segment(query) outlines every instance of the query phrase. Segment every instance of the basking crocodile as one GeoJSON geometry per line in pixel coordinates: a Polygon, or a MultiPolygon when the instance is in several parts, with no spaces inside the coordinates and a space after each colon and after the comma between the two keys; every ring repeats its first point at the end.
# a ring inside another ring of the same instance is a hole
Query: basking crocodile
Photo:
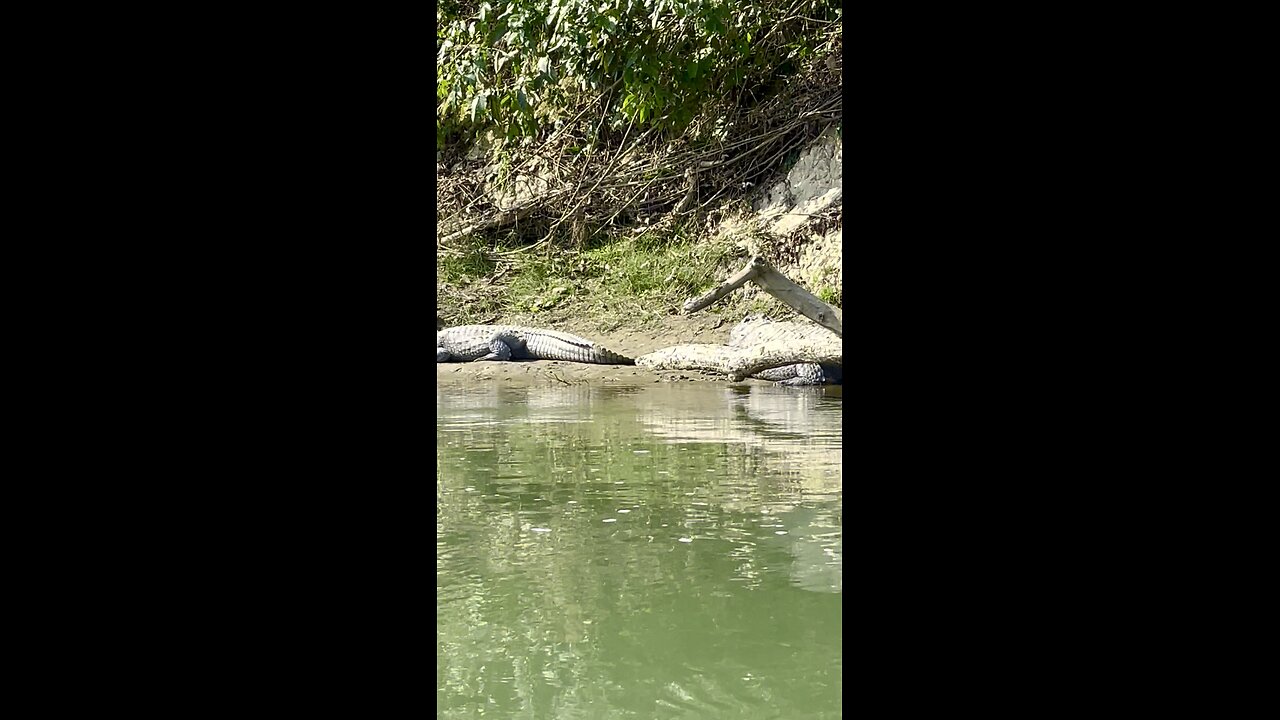
{"type": "Polygon", "coordinates": [[[749,317],[731,330],[729,344],[683,344],[660,349],[637,358],[636,365],[655,370],[691,370],[726,373],[733,379],[747,375],[788,385],[842,384],[842,345],[838,336],[817,325],[791,322],[772,322],[766,319],[749,317]],[[792,358],[798,361],[780,365],[792,358]]]}
{"type": "Polygon", "coordinates": [[[492,360],[530,359],[559,360],[585,363],[634,365],[634,360],[605,348],[588,339],[558,331],[506,325],[464,325],[437,331],[437,363],[454,361],[461,362],[492,360]]]}
{"type": "MultiPolygon", "coordinates": [[[[813,323],[802,323],[787,321],[771,321],[761,316],[749,316],[730,330],[729,347],[747,348],[767,342],[780,341],[803,341],[827,339],[831,337],[830,331],[813,323]]],[[[834,384],[842,384],[842,366],[834,364],[798,363],[756,372],[752,377],[791,386],[834,384]]]]}

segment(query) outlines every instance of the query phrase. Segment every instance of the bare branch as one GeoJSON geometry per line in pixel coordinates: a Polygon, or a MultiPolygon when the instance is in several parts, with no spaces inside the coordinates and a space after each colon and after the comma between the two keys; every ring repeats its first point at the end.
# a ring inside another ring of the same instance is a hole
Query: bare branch
{"type": "Polygon", "coordinates": [[[819,299],[778,271],[760,256],[753,256],[744,268],[720,285],[703,295],[685,302],[682,308],[686,314],[705,308],[749,281],[754,282],[766,292],[803,315],[832,331],[837,337],[842,337],[842,312],[819,299]]]}

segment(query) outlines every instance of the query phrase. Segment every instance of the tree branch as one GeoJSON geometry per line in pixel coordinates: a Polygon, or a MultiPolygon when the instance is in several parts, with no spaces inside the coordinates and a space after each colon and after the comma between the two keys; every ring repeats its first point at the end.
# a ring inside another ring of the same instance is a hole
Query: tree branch
{"type": "Polygon", "coordinates": [[[803,315],[830,330],[838,337],[842,337],[842,312],[819,299],[778,271],[760,256],[753,256],[740,271],[712,290],[684,303],[682,308],[685,313],[690,313],[707,307],[749,281],[754,282],[766,292],[803,315]]]}

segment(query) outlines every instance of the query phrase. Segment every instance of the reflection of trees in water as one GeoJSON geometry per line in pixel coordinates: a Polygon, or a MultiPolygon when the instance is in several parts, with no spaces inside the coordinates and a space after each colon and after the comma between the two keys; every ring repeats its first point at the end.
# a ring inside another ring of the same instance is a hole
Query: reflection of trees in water
{"type": "MultiPolygon", "coordinates": [[[[830,610],[823,602],[839,590],[838,463],[839,407],[824,406],[819,395],[793,392],[772,396],[666,385],[654,388],[548,387],[492,387],[438,395],[437,504],[437,580],[438,692],[442,705],[468,717],[493,697],[538,717],[596,717],[602,708],[623,708],[634,700],[636,678],[646,677],[648,695],[697,712],[708,703],[751,709],[787,700],[778,693],[820,693],[822,678],[794,678],[753,695],[706,680],[689,668],[738,662],[745,669],[767,661],[747,658],[783,637],[800,653],[830,654],[831,637],[800,637],[812,624],[779,625],[744,594],[779,594],[778,605],[800,614],[830,610]],[[759,636],[720,636],[744,627],[761,628],[759,636]],[[807,434],[786,427],[807,422],[820,429],[807,434]],[[662,647],[684,647],[681,658],[663,656],[662,647]],[[716,654],[727,642],[735,647],[735,658],[716,654]],[[774,535],[773,523],[789,534],[774,535]]],[[[645,717],[654,705],[629,708],[645,717]]]]}
{"type": "Polygon", "coordinates": [[[584,680],[587,669],[601,662],[590,617],[584,616],[583,607],[595,607],[608,601],[589,561],[582,564],[591,552],[588,538],[558,526],[554,537],[538,538],[524,529],[513,534],[510,529],[521,527],[516,513],[508,509],[464,517],[471,538],[501,538],[500,542],[483,542],[481,551],[469,550],[463,567],[437,569],[437,583],[443,578],[467,577],[456,590],[461,596],[437,605],[438,664],[438,690],[442,708],[452,707],[468,717],[492,697],[505,707],[519,706],[529,717],[560,717],[559,710],[585,711],[603,702],[602,689],[584,680]]]}
{"type": "Polygon", "coordinates": [[[480,469],[517,476],[544,474],[550,468],[575,471],[573,461],[583,464],[583,476],[600,481],[611,481],[615,475],[660,483],[671,480],[654,474],[654,465],[677,466],[680,473],[709,473],[712,491],[726,481],[738,486],[755,480],[765,493],[750,500],[770,502],[768,490],[774,488],[786,495],[795,490],[828,495],[841,491],[840,401],[827,397],[823,388],[717,387],[663,384],[654,387],[560,386],[494,386],[460,394],[438,393],[438,406],[451,430],[443,439],[442,448],[463,449],[480,469]],[[534,465],[511,462],[517,455],[527,458],[531,452],[542,455],[534,465]],[[482,432],[498,423],[512,426],[509,432],[482,432]]]}
{"type": "Polygon", "coordinates": [[[841,476],[841,401],[830,398],[824,388],[781,388],[773,386],[741,386],[722,389],[711,408],[687,403],[668,403],[646,396],[636,415],[649,433],[672,442],[698,442],[724,444],[729,459],[742,463],[742,472],[754,474],[776,473],[798,481],[804,490],[823,493],[839,492],[841,476]],[[722,407],[723,413],[709,414],[722,407]]]}
{"type": "MultiPolygon", "coordinates": [[[[639,387],[570,386],[497,386],[443,398],[443,414],[452,418],[458,408],[481,411],[482,424],[451,433],[438,452],[438,472],[448,451],[460,449],[472,467],[501,481],[488,500],[517,512],[557,494],[560,500],[608,497],[612,504],[659,505],[674,502],[682,504],[682,523],[695,530],[722,531],[698,518],[714,508],[757,519],[763,508],[794,515],[786,524],[825,528],[838,539],[839,523],[831,515],[816,517],[805,506],[839,501],[841,488],[840,449],[840,401],[828,397],[823,388],[669,386],[639,387]],[[541,417],[542,422],[526,422],[531,416],[541,417]],[[653,435],[667,442],[645,441],[653,435]],[[555,481],[544,489],[540,484],[548,479],[555,481]]],[[[803,573],[839,573],[840,547],[816,535],[789,528],[773,544],[790,545],[803,573]]],[[[489,536],[497,557],[511,549],[497,532],[489,536]]]]}
{"type": "MultiPolygon", "coordinates": [[[[490,696],[516,704],[538,717],[598,717],[603,708],[622,709],[635,700],[642,677],[651,703],[659,697],[697,712],[730,703],[745,710],[793,700],[785,695],[820,692],[833,678],[788,678],[758,688],[758,694],[705,677],[707,668],[734,668],[759,674],[783,640],[807,668],[832,655],[839,636],[820,636],[804,618],[839,613],[838,605],[805,601],[816,593],[788,594],[787,586],[830,593],[832,589],[796,572],[792,544],[807,532],[791,509],[779,515],[796,537],[754,535],[744,514],[702,508],[709,536],[681,545],[653,530],[662,521],[674,521],[681,510],[669,501],[664,508],[644,507],[632,514],[645,516],[629,527],[601,526],[601,508],[556,508],[529,522],[519,510],[485,496],[446,494],[439,533],[449,536],[444,545],[467,548],[466,552],[438,553],[437,581],[442,602],[437,609],[438,656],[446,660],[438,671],[442,706],[474,711],[490,696]],[[752,592],[776,596],[776,601],[751,602],[752,592]],[[534,534],[530,526],[546,527],[550,533],[534,534]]],[[[811,510],[810,526],[818,530],[831,511],[811,510]]]]}
{"type": "Polygon", "coordinates": [[[528,413],[519,413],[534,416],[565,409],[573,410],[569,417],[589,415],[591,410],[601,403],[643,391],[633,387],[611,387],[585,384],[535,385],[492,383],[461,386],[437,385],[437,408],[454,413],[463,410],[489,410],[501,407],[509,409],[522,407],[528,413]]]}
{"type": "Polygon", "coordinates": [[[789,552],[795,557],[791,567],[791,579],[800,588],[816,592],[842,593],[842,527],[837,505],[821,506],[801,506],[778,514],[788,530],[786,538],[789,552]]]}

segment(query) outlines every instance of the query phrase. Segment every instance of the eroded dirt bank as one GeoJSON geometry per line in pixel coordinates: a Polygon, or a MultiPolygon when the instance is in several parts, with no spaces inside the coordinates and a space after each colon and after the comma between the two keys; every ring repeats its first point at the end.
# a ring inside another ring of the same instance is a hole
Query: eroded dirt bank
{"type": "MultiPolygon", "coordinates": [[[[735,291],[733,298],[687,316],[677,309],[686,296],[656,291],[618,303],[608,293],[575,305],[559,299],[554,293],[580,280],[552,274],[538,284],[542,294],[526,295],[503,289],[510,278],[505,269],[480,284],[484,293],[506,298],[493,312],[501,316],[489,318],[479,312],[459,313],[458,308],[472,297],[452,289],[445,297],[448,310],[442,314],[451,325],[476,322],[552,329],[577,334],[632,358],[670,346],[688,343],[725,344],[733,327],[750,311],[768,310],[773,319],[798,319],[752,283],[735,291]]],[[[839,132],[830,127],[805,150],[786,173],[767,186],[746,213],[726,216],[707,242],[736,247],[742,257],[760,255],[769,258],[781,272],[838,308],[841,304],[842,263],[842,232],[840,225],[842,142],[839,132]]],[[[492,381],[570,383],[732,382],[723,375],[690,371],[653,371],[633,366],[613,366],[551,361],[438,363],[436,381],[492,381]]],[[[728,259],[709,283],[718,282],[741,266],[742,258],[728,259]]],[[[623,287],[628,275],[606,276],[617,287],[623,287]]],[[[568,294],[589,297],[602,286],[588,286],[588,291],[568,294]]],[[[664,256],[640,255],[661,267],[664,256]]],[[[518,274],[518,267],[512,263],[510,274],[518,274]]],[[[605,265],[605,272],[623,272],[605,265]]],[[[772,383],[748,379],[746,383],[772,383]]]]}

